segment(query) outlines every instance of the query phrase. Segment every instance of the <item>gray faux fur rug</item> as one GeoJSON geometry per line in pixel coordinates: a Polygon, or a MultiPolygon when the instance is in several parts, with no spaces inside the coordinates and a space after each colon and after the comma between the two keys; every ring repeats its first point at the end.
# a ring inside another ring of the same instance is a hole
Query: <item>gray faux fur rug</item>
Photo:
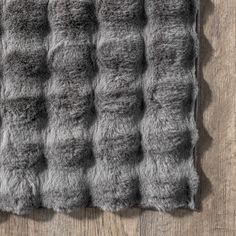
{"type": "Polygon", "coordinates": [[[198,86],[195,74],[197,53],[197,43],[195,30],[197,5],[195,0],[1,0],[1,91],[0,105],[1,111],[0,160],[0,210],[23,214],[37,207],[52,208],[57,211],[69,211],[77,208],[94,206],[107,210],[115,211],[130,207],[143,207],[152,208],[162,211],[169,211],[179,208],[195,208],[195,197],[198,185],[198,176],[195,168],[194,147],[198,138],[194,114],[198,86]]]}

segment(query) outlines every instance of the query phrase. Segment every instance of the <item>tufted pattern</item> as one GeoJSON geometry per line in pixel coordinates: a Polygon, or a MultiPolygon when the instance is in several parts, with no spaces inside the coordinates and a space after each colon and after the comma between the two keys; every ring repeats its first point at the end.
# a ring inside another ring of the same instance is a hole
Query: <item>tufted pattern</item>
{"type": "Polygon", "coordinates": [[[153,208],[163,211],[168,211],[183,207],[194,209],[198,182],[198,178],[194,164],[194,148],[197,138],[197,133],[194,116],[195,104],[197,93],[197,82],[195,76],[195,66],[197,47],[196,33],[194,28],[197,9],[197,0],[5,0],[0,0],[1,25],[0,60],[1,75],[0,112],[1,119],[0,136],[0,210],[23,214],[37,207],[52,208],[57,211],[70,211],[77,208],[91,206],[113,211],[135,206],[153,208]]]}

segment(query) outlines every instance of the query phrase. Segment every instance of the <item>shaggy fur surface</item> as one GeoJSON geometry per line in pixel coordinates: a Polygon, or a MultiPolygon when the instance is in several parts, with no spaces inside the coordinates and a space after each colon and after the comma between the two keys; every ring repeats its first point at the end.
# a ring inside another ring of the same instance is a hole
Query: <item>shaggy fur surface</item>
{"type": "Polygon", "coordinates": [[[195,28],[195,20],[197,5],[196,0],[1,0],[1,44],[1,84],[0,103],[1,121],[0,144],[0,210],[23,214],[37,207],[52,208],[57,211],[68,211],[82,207],[93,206],[108,210],[115,211],[134,206],[153,208],[162,211],[169,211],[181,207],[194,209],[198,182],[198,177],[195,169],[193,152],[197,137],[197,132],[194,117],[195,102],[197,94],[197,82],[195,76],[195,61],[197,54],[197,44],[195,28]]]}

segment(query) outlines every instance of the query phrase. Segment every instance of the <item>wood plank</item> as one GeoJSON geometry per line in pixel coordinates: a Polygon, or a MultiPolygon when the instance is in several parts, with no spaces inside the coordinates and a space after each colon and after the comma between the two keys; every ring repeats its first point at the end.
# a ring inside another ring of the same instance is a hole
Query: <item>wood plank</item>
{"type": "Polygon", "coordinates": [[[32,214],[23,217],[19,216],[9,215],[9,217],[0,227],[0,235],[19,236],[27,235],[32,236],[50,236],[54,235],[73,236],[81,235],[86,236],[96,235],[97,236],[112,236],[125,235],[133,236],[140,235],[140,230],[139,217],[141,213],[141,209],[130,209],[117,213],[104,212],[98,209],[89,208],[91,209],[80,209],[79,211],[69,214],[65,214],[55,213],[49,210],[35,210],[32,214]]]}

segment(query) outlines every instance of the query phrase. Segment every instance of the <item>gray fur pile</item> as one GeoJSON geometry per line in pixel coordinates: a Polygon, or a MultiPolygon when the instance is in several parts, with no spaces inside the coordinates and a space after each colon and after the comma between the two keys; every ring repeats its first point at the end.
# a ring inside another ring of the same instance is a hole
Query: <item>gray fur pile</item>
{"type": "Polygon", "coordinates": [[[1,62],[1,82],[0,105],[1,118],[0,139],[0,210],[23,214],[37,207],[51,208],[57,211],[70,211],[77,208],[94,206],[107,210],[115,211],[130,207],[139,207],[152,208],[162,211],[169,211],[179,208],[195,208],[194,198],[197,192],[198,178],[194,163],[194,147],[198,137],[194,116],[195,103],[197,94],[197,82],[195,74],[195,62],[197,55],[195,20],[197,5],[195,0],[1,0],[1,40],[0,44],[1,62]]]}

